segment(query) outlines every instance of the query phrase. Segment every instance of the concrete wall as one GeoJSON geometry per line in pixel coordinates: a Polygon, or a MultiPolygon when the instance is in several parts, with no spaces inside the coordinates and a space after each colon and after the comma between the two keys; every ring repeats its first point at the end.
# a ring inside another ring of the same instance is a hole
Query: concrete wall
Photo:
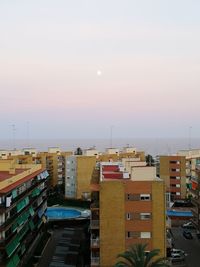
{"type": "Polygon", "coordinates": [[[157,248],[161,250],[160,254],[161,258],[166,256],[166,224],[165,197],[165,190],[164,183],[162,182],[155,181],[153,182],[152,183],[152,211],[153,215],[152,220],[152,230],[153,234],[152,237],[152,244],[154,249],[157,248]]]}
{"type": "Polygon", "coordinates": [[[92,175],[94,171],[96,164],[96,157],[94,156],[77,156],[77,190],[76,197],[77,199],[81,199],[82,197],[82,193],[90,193],[90,186],[92,175]]]}
{"type": "Polygon", "coordinates": [[[115,264],[117,255],[120,253],[124,252],[125,246],[125,222],[124,217],[125,213],[124,198],[124,184],[119,181],[107,181],[101,183],[100,188],[100,266],[103,267],[113,266],[115,264]]]}
{"type": "Polygon", "coordinates": [[[156,167],[145,167],[140,166],[136,167],[132,167],[131,170],[131,180],[135,181],[142,180],[151,180],[151,181],[155,179],[156,177],[156,167]]]}

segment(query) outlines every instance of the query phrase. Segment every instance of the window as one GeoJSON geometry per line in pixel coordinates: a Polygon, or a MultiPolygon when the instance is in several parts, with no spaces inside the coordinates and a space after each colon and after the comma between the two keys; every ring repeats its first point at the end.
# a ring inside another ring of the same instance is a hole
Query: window
{"type": "Polygon", "coordinates": [[[180,196],[180,192],[176,192],[176,195],[179,196],[180,196]]]}
{"type": "Polygon", "coordinates": [[[171,159],[170,164],[180,164],[180,161],[172,160],[171,159]]]}
{"type": "Polygon", "coordinates": [[[126,220],[132,220],[133,218],[133,213],[129,213],[131,212],[127,213],[126,214],[126,220]]]}
{"type": "Polygon", "coordinates": [[[127,231],[126,233],[126,237],[127,239],[132,238],[139,238],[140,236],[140,232],[132,231],[127,231]]]}
{"type": "Polygon", "coordinates": [[[180,188],[180,184],[176,184],[176,187],[179,188],[180,188]]]}
{"type": "Polygon", "coordinates": [[[128,231],[126,233],[126,238],[131,238],[131,233],[132,232],[128,231]]]}
{"type": "Polygon", "coordinates": [[[143,220],[147,220],[151,219],[151,213],[140,213],[140,219],[143,220]]]}
{"type": "Polygon", "coordinates": [[[171,171],[174,172],[180,172],[180,169],[178,169],[172,168],[171,171]]]}
{"type": "Polygon", "coordinates": [[[126,202],[127,201],[136,201],[140,200],[140,195],[136,194],[129,194],[129,193],[125,195],[126,202]]]}
{"type": "Polygon", "coordinates": [[[149,201],[151,198],[150,194],[140,194],[140,200],[143,201],[149,201]]]}
{"type": "Polygon", "coordinates": [[[180,176],[177,176],[176,179],[179,180],[180,180],[180,176]]]}
{"type": "Polygon", "coordinates": [[[151,238],[151,232],[141,232],[140,234],[140,238],[145,238],[143,239],[147,238],[151,238]]]}

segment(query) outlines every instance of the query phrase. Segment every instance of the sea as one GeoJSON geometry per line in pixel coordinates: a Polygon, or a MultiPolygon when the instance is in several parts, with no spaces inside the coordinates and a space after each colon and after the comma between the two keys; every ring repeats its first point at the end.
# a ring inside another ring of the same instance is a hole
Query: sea
{"type": "Polygon", "coordinates": [[[105,151],[106,148],[118,148],[122,150],[125,146],[134,147],[139,151],[145,151],[146,154],[150,154],[154,157],[158,155],[170,155],[175,154],[178,150],[191,149],[200,149],[200,138],[190,138],[192,139],[184,138],[113,138],[112,140],[108,139],[94,138],[80,139],[76,139],[70,138],[72,139],[28,139],[30,140],[22,139],[11,140],[9,139],[0,139],[0,150],[8,150],[28,148],[34,148],[40,151],[47,151],[49,147],[59,147],[63,151],[75,151],[77,147],[81,147],[82,149],[86,149],[94,147],[101,152],[105,151]]]}

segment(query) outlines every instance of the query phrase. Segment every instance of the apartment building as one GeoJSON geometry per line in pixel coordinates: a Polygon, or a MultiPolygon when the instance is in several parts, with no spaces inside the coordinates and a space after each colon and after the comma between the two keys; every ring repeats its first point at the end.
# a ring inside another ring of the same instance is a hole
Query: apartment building
{"type": "Polygon", "coordinates": [[[63,152],[60,148],[54,147],[50,147],[47,152],[37,152],[37,150],[33,148],[26,148],[21,150],[7,151],[1,151],[0,154],[0,158],[5,159],[15,159],[16,163],[21,164],[42,164],[43,168],[47,169],[47,170],[49,174],[49,186],[55,187],[56,186],[64,185],[65,179],[65,158],[73,154],[73,152],[69,151],[63,152]]]}
{"type": "Polygon", "coordinates": [[[25,266],[25,263],[29,256],[31,256],[32,251],[41,239],[42,237],[46,220],[44,213],[47,207],[47,184],[46,184],[48,175],[47,171],[38,164],[16,164],[14,160],[0,160],[0,266],[10,267],[25,266]]]}
{"type": "Polygon", "coordinates": [[[124,158],[138,158],[142,161],[145,161],[145,155],[144,151],[138,151],[134,148],[129,147],[125,147],[121,152],[119,149],[113,148],[108,148],[105,153],[101,153],[98,157],[98,161],[100,162],[113,161],[121,161],[123,157],[124,158]]]}
{"type": "Polygon", "coordinates": [[[186,160],[185,156],[177,155],[173,155],[169,156],[160,156],[159,159],[159,163],[158,174],[161,179],[165,181],[166,187],[166,192],[171,193],[171,200],[184,199],[185,199],[187,193],[186,166],[186,160]]]}
{"type": "Polygon", "coordinates": [[[90,184],[91,178],[95,168],[96,162],[96,156],[87,156],[82,155],[78,156],[71,156],[66,158],[66,165],[65,186],[65,198],[82,199],[90,199],[90,184]]]}
{"type": "Polygon", "coordinates": [[[190,197],[194,206],[194,207],[190,209],[192,210],[193,214],[193,222],[198,228],[200,231],[200,149],[192,149],[188,150],[179,150],[177,154],[185,157],[186,165],[185,169],[186,167],[187,187],[187,193],[188,197],[190,197]]]}
{"type": "MultiPolygon", "coordinates": [[[[65,188],[65,198],[86,199],[90,199],[91,192],[90,185],[91,178],[95,171],[96,162],[108,161],[113,162],[120,161],[127,158],[127,159],[135,161],[140,161],[144,162],[145,157],[144,152],[136,152],[136,148],[128,148],[128,151],[124,150],[121,152],[117,149],[110,148],[109,151],[107,149],[106,153],[100,153],[96,150],[92,148],[93,149],[84,150],[84,155],[77,155],[66,157],[66,161],[65,188]]],[[[50,170],[47,168],[48,172],[50,170]]],[[[136,163],[139,164],[141,163],[136,163]]]]}
{"type": "Polygon", "coordinates": [[[155,167],[137,166],[133,166],[129,173],[121,162],[100,162],[96,167],[96,171],[91,181],[92,198],[91,211],[91,266],[113,266],[116,261],[116,256],[120,253],[124,252],[131,244],[142,243],[147,243],[147,250],[151,250],[157,248],[161,250],[160,256],[166,256],[166,250],[165,203],[165,191],[164,182],[160,179],[156,177],[156,172],[155,167]]]}

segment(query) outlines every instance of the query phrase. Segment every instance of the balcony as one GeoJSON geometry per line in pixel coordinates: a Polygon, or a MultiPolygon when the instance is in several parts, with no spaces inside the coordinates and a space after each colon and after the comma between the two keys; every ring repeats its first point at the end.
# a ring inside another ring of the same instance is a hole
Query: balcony
{"type": "Polygon", "coordinates": [[[200,205],[200,198],[196,197],[195,197],[191,199],[192,204],[196,206],[196,205],[200,205]]]}
{"type": "Polygon", "coordinates": [[[100,257],[91,257],[91,266],[99,266],[100,264],[100,257]]]}
{"type": "Polygon", "coordinates": [[[91,248],[99,248],[100,242],[98,237],[95,239],[91,239],[91,248]]]}
{"type": "Polygon", "coordinates": [[[90,209],[94,210],[95,209],[99,209],[99,203],[100,202],[96,201],[92,203],[91,202],[90,209]]]}
{"type": "Polygon", "coordinates": [[[92,220],[91,219],[90,224],[91,229],[99,229],[99,220],[92,220]]]}
{"type": "Polygon", "coordinates": [[[194,207],[192,207],[191,210],[193,214],[194,217],[198,217],[198,208],[194,207]]]}
{"type": "Polygon", "coordinates": [[[199,178],[196,176],[191,176],[191,180],[197,183],[199,182],[199,178]]]}
{"type": "MultiPolygon", "coordinates": [[[[37,181],[38,180],[34,180],[34,183],[28,188],[23,192],[19,194],[16,198],[12,199],[11,205],[8,207],[6,207],[6,203],[4,201],[0,206],[0,210],[1,212],[8,211],[12,209],[21,201],[23,197],[26,197],[30,195],[35,189],[36,188],[40,186],[44,181],[43,180],[37,181]]],[[[45,183],[44,188],[48,187],[47,186],[45,183]]],[[[46,182],[46,179],[45,181],[46,182]]]]}

